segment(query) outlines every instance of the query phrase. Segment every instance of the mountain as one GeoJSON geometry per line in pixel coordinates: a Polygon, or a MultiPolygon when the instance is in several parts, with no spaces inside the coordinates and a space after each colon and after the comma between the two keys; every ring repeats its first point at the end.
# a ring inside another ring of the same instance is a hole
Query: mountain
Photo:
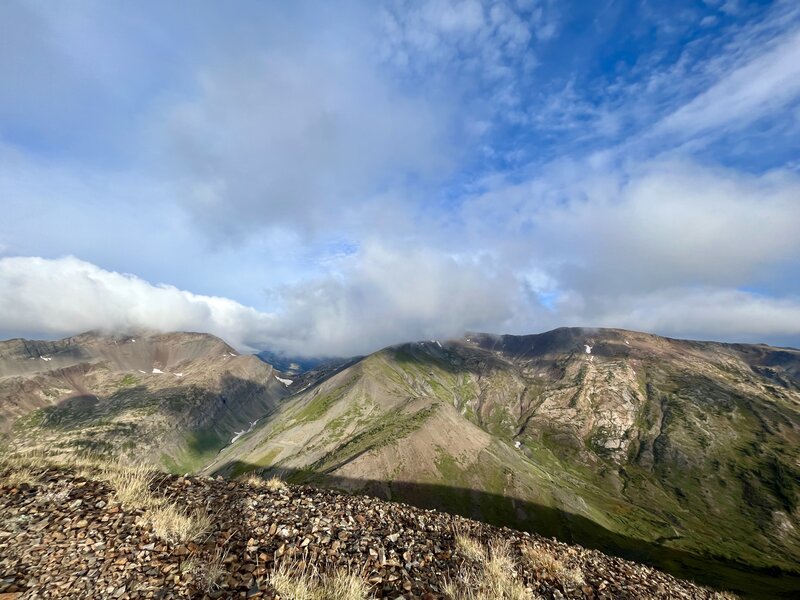
{"type": "Polygon", "coordinates": [[[241,355],[217,337],[200,333],[139,334],[113,337],[92,332],[56,341],[33,341],[17,339],[0,342],[0,440],[13,451],[36,450],[67,453],[88,452],[109,457],[124,456],[136,457],[172,471],[184,472],[199,469],[230,441],[247,430],[289,393],[287,385],[277,378],[281,374],[255,356],[241,355]]]}
{"type": "Polygon", "coordinates": [[[354,359],[350,358],[310,357],[289,356],[281,353],[265,350],[257,354],[257,356],[275,368],[285,373],[290,376],[297,376],[308,372],[337,366],[354,359]]]}
{"type": "Polygon", "coordinates": [[[489,522],[530,530],[633,557],[709,583],[767,597],[800,591],[800,483],[800,351],[765,346],[686,341],[621,330],[567,328],[530,336],[472,335],[457,341],[406,344],[379,351],[289,397],[250,432],[225,449],[208,465],[206,472],[234,476],[250,470],[281,473],[292,481],[324,485],[451,511],[489,522]]]}
{"type": "Polygon", "coordinates": [[[89,333],[53,342],[14,340],[0,342],[0,442],[8,453],[35,449],[48,454],[85,454],[143,460],[166,471],[237,477],[246,473],[277,474],[293,482],[382,497],[546,535],[654,565],[673,574],[755,597],[798,597],[800,583],[800,351],[788,348],[678,340],[622,330],[565,328],[530,336],[469,335],[462,339],[397,345],[361,358],[316,364],[303,373],[278,371],[256,356],[242,356],[217,337],[196,333],[146,334],[111,336],[89,333]]]}

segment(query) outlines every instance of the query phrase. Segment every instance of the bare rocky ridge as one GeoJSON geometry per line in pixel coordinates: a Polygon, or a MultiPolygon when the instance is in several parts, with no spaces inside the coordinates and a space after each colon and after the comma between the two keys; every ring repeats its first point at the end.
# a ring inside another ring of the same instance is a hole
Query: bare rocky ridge
{"type": "Polygon", "coordinates": [[[506,540],[517,556],[523,548],[541,548],[581,574],[582,581],[565,584],[545,573],[521,568],[514,574],[529,588],[532,598],[621,599],[713,599],[716,593],[641,565],[519,531],[494,527],[449,514],[297,485],[275,490],[216,478],[157,475],[152,490],[189,509],[197,508],[213,517],[207,532],[193,541],[176,545],[161,541],[141,519],[141,511],[118,504],[108,484],[65,469],[34,469],[32,482],[3,485],[0,502],[0,594],[4,599],[43,598],[279,598],[267,582],[276,562],[303,560],[323,570],[343,565],[369,582],[374,597],[439,600],[444,579],[456,575],[467,560],[453,543],[456,532],[488,543],[496,539],[506,540]],[[197,575],[199,567],[216,557],[222,557],[222,570],[212,584],[197,575]]]}

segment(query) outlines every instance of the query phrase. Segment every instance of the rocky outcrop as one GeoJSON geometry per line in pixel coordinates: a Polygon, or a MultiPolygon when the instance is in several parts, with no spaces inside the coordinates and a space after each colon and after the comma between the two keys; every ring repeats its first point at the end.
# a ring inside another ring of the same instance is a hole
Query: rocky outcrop
{"type": "Polygon", "coordinates": [[[206,532],[194,540],[175,544],[162,541],[141,518],[143,512],[118,503],[109,484],[62,469],[27,471],[28,483],[3,484],[0,493],[0,596],[5,599],[56,598],[138,599],[143,598],[279,598],[269,584],[269,576],[276,563],[302,561],[323,571],[342,566],[362,576],[376,598],[441,600],[443,581],[459,574],[465,560],[455,545],[456,533],[490,544],[494,540],[504,540],[518,558],[525,549],[538,548],[576,572],[567,583],[545,573],[522,567],[507,576],[517,578],[527,587],[532,598],[563,599],[715,599],[712,591],[644,566],[523,532],[494,527],[445,513],[307,487],[285,486],[272,490],[260,485],[203,477],[156,476],[152,491],[191,511],[200,510],[212,517],[206,532]],[[203,565],[216,564],[211,580],[203,565]]]}

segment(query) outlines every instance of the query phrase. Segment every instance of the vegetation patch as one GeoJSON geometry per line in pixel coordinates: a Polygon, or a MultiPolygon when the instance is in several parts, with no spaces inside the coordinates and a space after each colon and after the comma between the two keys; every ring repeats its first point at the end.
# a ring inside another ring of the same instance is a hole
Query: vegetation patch
{"type": "Polygon", "coordinates": [[[120,382],[119,385],[120,388],[131,387],[136,385],[140,382],[138,378],[132,374],[126,374],[120,382]]]}
{"type": "Polygon", "coordinates": [[[292,416],[295,423],[305,423],[315,421],[327,413],[330,408],[346,394],[353,380],[351,380],[328,393],[319,395],[315,397],[292,416]]]}
{"type": "Polygon", "coordinates": [[[270,575],[269,581],[282,598],[297,600],[366,600],[371,597],[368,586],[358,574],[342,569],[337,569],[329,573],[322,573],[314,567],[309,567],[305,561],[294,563],[284,561],[277,565],[270,575]]]}
{"type": "Polygon", "coordinates": [[[416,430],[439,408],[435,404],[412,413],[401,412],[381,415],[371,426],[355,436],[324,457],[312,466],[312,470],[325,470],[337,464],[351,459],[368,450],[374,450],[393,443],[416,430]]]}
{"type": "Polygon", "coordinates": [[[454,600],[531,600],[532,597],[518,574],[518,566],[512,555],[511,548],[507,542],[495,540],[486,548],[475,540],[458,535],[456,539],[456,551],[466,560],[461,564],[456,576],[445,583],[444,590],[447,595],[454,600]]]}

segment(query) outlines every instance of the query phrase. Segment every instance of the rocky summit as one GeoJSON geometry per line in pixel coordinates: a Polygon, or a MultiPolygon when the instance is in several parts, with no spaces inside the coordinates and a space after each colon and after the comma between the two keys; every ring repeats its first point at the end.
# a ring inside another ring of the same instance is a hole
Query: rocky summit
{"type": "Polygon", "coordinates": [[[151,473],[146,494],[181,507],[185,514],[204,514],[204,527],[188,539],[174,539],[150,525],[147,510],[119,499],[124,491],[97,471],[41,467],[5,467],[0,474],[0,598],[109,598],[121,600],[145,598],[255,598],[288,600],[270,584],[276,565],[298,565],[323,572],[342,567],[368,584],[369,595],[377,598],[438,600],[444,597],[444,584],[477,568],[474,553],[463,539],[491,548],[500,544],[507,549],[511,567],[504,575],[524,589],[530,598],[564,599],[718,599],[730,597],[675,578],[651,568],[532,534],[493,526],[441,512],[313,488],[257,480],[229,481],[219,477],[185,477],[151,473]]]}

